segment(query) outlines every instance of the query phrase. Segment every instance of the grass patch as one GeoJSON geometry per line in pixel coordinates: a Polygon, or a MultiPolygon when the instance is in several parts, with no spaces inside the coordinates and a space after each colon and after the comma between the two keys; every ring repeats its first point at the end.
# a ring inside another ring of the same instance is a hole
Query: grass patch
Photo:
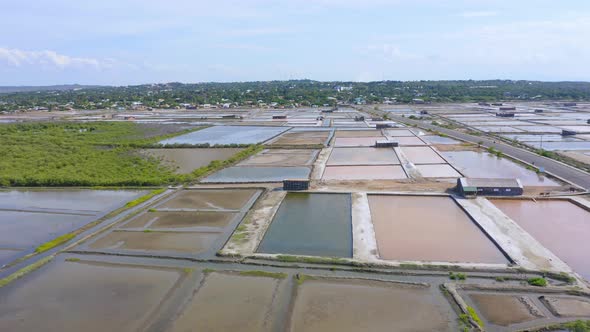
{"type": "Polygon", "coordinates": [[[242,276],[249,276],[262,277],[266,277],[278,279],[283,279],[287,277],[287,274],[285,273],[270,272],[264,271],[257,270],[253,271],[242,271],[238,273],[242,276]]]}
{"type": "Polygon", "coordinates": [[[148,212],[155,213],[153,212],[157,212],[157,210],[155,208],[152,208],[148,209],[148,212]]]}
{"type": "Polygon", "coordinates": [[[564,323],[562,326],[570,331],[577,332],[590,332],[590,320],[586,321],[581,320],[577,320],[573,322],[564,323]]]}
{"type": "Polygon", "coordinates": [[[542,277],[536,277],[532,278],[529,278],[527,281],[528,284],[534,286],[540,287],[544,287],[548,284],[546,279],[542,277]]]}
{"type": "Polygon", "coordinates": [[[145,233],[150,233],[154,231],[150,229],[146,229],[142,231],[145,233]]]}
{"type": "Polygon", "coordinates": [[[147,201],[155,196],[159,195],[167,190],[166,188],[162,188],[160,189],[156,189],[145,195],[129,202],[124,206],[128,208],[136,206],[142,203],[147,201]]]}
{"type": "Polygon", "coordinates": [[[420,269],[421,267],[420,265],[411,263],[402,263],[398,266],[401,268],[408,269],[420,269]]]}
{"type": "Polygon", "coordinates": [[[6,277],[0,280],[0,288],[4,287],[11,282],[16,280],[24,276],[29,273],[34,271],[38,269],[49,262],[53,259],[52,254],[32,264],[25,267],[6,277]]]}
{"type": "Polygon", "coordinates": [[[349,263],[346,259],[331,257],[307,257],[303,256],[281,255],[277,255],[277,259],[282,262],[298,262],[303,263],[326,264],[330,264],[349,265],[349,263]]]}
{"type": "Polygon", "coordinates": [[[505,282],[506,280],[506,278],[501,276],[497,276],[496,278],[495,276],[495,281],[500,282],[505,282]]]}
{"type": "Polygon", "coordinates": [[[484,327],[484,323],[483,322],[476,312],[475,309],[469,306],[466,307],[467,311],[470,318],[474,321],[481,327],[483,328],[484,327]]]}
{"type": "Polygon", "coordinates": [[[217,271],[214,269],[210,268],[206,268],[201,271],[205,274],[211,273],[217,271]]]}
{"type": "Polygon", "coordinates": [[[184,269],[183,267],[183,272],[186,274],[191,274],[195,271],[194,270],[193,268],[185,267],[184,269]]]}
{"type": "Polygon", "coordinates": [[[45,252],[54,248],[67,242],[76,236],[76,234],[74,233],[69,233],[60,236],[52,240],[42,244],[35,249],[35,253],[39,254],[45,252]]]}
{"type": "Polygon", "coordinates": [[[467,275],[463,273],[459,273],[449,272],[449,278],[453,280],[465,280],[467,279],[467,275]]]}
{"type": "Polygon", "coordinates": [[[65,261],[68,262],[79,262],[80,260],[80,258],[70,257],[71,258],[66,258],[65,261]]]}

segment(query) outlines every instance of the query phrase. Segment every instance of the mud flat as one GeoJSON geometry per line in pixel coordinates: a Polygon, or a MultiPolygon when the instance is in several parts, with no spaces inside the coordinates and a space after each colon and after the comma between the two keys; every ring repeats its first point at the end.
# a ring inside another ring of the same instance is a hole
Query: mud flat
{"type": "Polygon", "coordinates": [[[423,135],[425,136],[420,136],[420,138],[429,144],[450,144],[448,145],[456,144],[460,144],[460,142],[454,139],[446,137],[435,135],[423,135]]]}
{"type": "Polygon", "coordinates": [[[218,160],[226,160],[242,150],[237,148],[208,148],[192,149],[180,148],[178,149],[146,149],[139,152],[145,155],[161,159],[163,163],[176,170],[177,173],[182,174],[189,173],[198,168],[208,165],[211,161],[218,160]]]}
{"type": "Polygon", "coordinates": [[[350,194],[288,193],[283,201],[259,246],[257,252],[275,254],[287,254],[338,257],[352,257],[352,249],[351,198],[350,194]]]}
{"type": "Polygon", "coordinates": [[[590,262],[588,255],[590,248],[590,212],[568,201],[562,200],[539,200],[535,201],[515,199],[494,199],[490,201],[526,231],[586,279],[590,281],[590,262]]]}
{"type": "Polygon", "coordinates": [[[164,252],[198,254],[209,249],[219,237],[220,233],[214,232],[208,233],[202,232],[198,233],[188,232],[154,232],[132,231],[115,231],[104,236],[89,244],[90,249],[111,250],[123,250],[153,252],[164,252]]]}
{"type": "Polygon", "coordinates": [[[302,166],[311,165],[317,156],[319,150],[303,149],[272,149],[270,150],[265,150],[238,164],[238,166],[302,166]]]}
{"type": "Polygon", "coordinates": [[[519,178],[524,186],[559,186],[558,183],[544,176],[527,169],[505,158],[500,158],[485,152],[463,151],[446,151],[441,153],[448,159],[451,164],[467,177],[482,178],[519,178]]]}
{"type": "Polygon", "coordinates": [[[0,325],[4,331],[52,331],[59,332],[98,331],[132,331],[145,329],[149,319],[183,276],[182,271],[173,269],[160,269],[113,264],[85,262],[55,262],[0,290],[0,325]]]}
{"type": "Polygon", "coordinates": [[[546,305],[551,312],[555,315],[559,317],[590,317],[590,300],[586,299],[573,298],[569,297],[561,296],[541,296],[540,299],[542,303],[546,305]]]}
{"type": "Polygon", "coordinates": [[[226,273],[212,272],[207,275],[203,285],[198,289],[168,330],[172,332],[197,331],[271,331],[272,323],[270,316],[273,302],[280,280],[269,277],[257,277],[226,273]]]}
{"type": "Polygon", "coordinates": [[[158,208],[179,209],[188,209],[237,210],[241,209],[253,196],[258,190],[254,189],[204,189],[200,190],[196,189],[191,189],[189,190],[184,190],[170,200],[158,206],[158,208]]]}
{"type": "Polygon", "coordinates": [[[128,223],[123,226],[126,228],[139,228],[162,229],[170,228],[175,229],[188,229],[196,227],[219,227],[223,228],[229,224],[237,214],[236,213],[216,212],[193,212],[175,211],[173,212],[147,212],[133,219],[128,223]]]}
{"type": "Polygon", "coordinates": [[[444,164],[447,162],[442,158],[433,150],[429,147],[401,147],[400,149],[409,161],[414,164],[444,164]]]}
{"type": "Polygon", "coordinates": [[[497,247],[486,236],[455,202],[450,197],[421,196],[368,195],[370,209],[375,231],[379,254],[382,259],[391,260],[448,262],[493,263],[501,264],[508,263],[507,259],[497,247]]]}
{"type": "Polygon", "coordinates": [[[402,146],[426,145],[426,143],[419,138],[414,136],[415,137],[394,137],[390,138],[391,141],[398,142],[399,145],[402,146]]]}
{"type": "Polygon", "coordinates": [[[326,279],[324,280],[307,280],[298,287],[290,324],[290,332],[337,331],[447,331],[453,330],[454,315],[450,307],[440,295],[434,295],[428,286],[416,285],[407,285],[387,282],[349,279],[326,279]]]}
{"type": "Polygon", "coordinates": [[[238,167],[231,167],[223,169],[207,177],[200,182],[205,183],[250,183],[273,182],[281,182],[286,179],[308,179],[311,172],[310,168],[306,167],[252,167],[240,166],[238,167]]]}
{"type": "Polygon", "coordinates": [[[327,166],[322,177],[323,180],[385,180],[408,179],[402,167],[397,165],[374,165],[372,166],[327,166]]]}
{"type": "Polygon", "coordinates": [[[377,136],[373,137],[336,137],[334,147],[360,147],[364,146],[368,147],[371,146],[375,146],[375,142],[379,140],[383,140],[386,138],[383,136],[377,136]]]}
{"type": "Polygon", "coordinates": [[[345,138],[376,137],[383,137],[383,135],[380,130],[336,130],[335,135],[336,138],[345,138]]]}
{"type": "Polygon", "coordinates": [[[300,131],[298,132],[288,132],[280,136],[275,140],[273,140],[269,145],[290,145],[294,146],[301,145],[311,145],[326,144],[331,132],[329,131],[300,131]]]}
{"type": "Polygon", "coordinates": [[[242,144],[253,144],[260,143],[284,132],[290,128],[286,127],[255,126],[215,126],[168,139],[159,142],[163,145],[184,144],[195,145],[202,144],[219,145],[242,144]]]}
{"type": "Polygon", "coordinates": [[[399,160],[396,155],[394,149],[382,148],[372,148],[368,147],[366,148],[334,148],[327,163],[327,164],[332,166],[337,165],[396,165],[400,164],[399,160]]]}
{"type": "Polygon", "coordinates": [[[507,327],[511,325],[532,321],[543,317],[540,311],[528,297],[521,295],[480,294],[469,294],[470,299],[474,302],[477,309],[486,320],[491,324],[507,327]]]}
{"type": "Polygon", "coordinates": [[[416,168],[420,173],[422,177],[445,178],[457,178],[462,176],[448,164],[425,164],[423,165],[415,165],[416,168]]]}
{"type": "Polygon", "coordinates": [[[416,135],[411,131],[407,129],[387,129],[385,130],[385,134],[386,136],[399,137],[412,137],[416,135]]]}

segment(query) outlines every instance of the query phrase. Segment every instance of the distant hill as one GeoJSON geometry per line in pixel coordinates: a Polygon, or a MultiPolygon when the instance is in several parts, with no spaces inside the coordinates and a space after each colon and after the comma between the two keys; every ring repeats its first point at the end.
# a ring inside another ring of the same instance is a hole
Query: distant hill
{"type": "Polygon", "coordinates": [[[62,85],[40,86],[0,86],[0,93],[28,92],[45,91],[61,91],[83,89],[96,88],[101,86],[93,85],[87,85],[71,84],[69,85],[62,85]]]}

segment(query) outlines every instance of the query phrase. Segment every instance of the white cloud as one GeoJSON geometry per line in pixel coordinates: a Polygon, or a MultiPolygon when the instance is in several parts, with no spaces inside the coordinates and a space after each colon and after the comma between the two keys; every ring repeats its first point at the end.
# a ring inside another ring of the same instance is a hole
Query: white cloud
{"type": "Polygon", "coordinates": [[[466,11],[468,12],[463,12],[458,15],[465,18],[472,18],[491,17],[496,16],[499,14],[497,12],[493,11],[466,11]]]}
{"type": "Polygon", "coordinates": [[[89,68],[100,69],[112,67],[116,62],[114,59],[100,59],[81,57],[75,57],[57,53],[57,52],[51,50],[31,51],[16,49],[4,48],[0,48],[0,62],[4,62],[14,67],[29,66],[40,66],[51,67],[60,69],[71,68],[89,68]]]}

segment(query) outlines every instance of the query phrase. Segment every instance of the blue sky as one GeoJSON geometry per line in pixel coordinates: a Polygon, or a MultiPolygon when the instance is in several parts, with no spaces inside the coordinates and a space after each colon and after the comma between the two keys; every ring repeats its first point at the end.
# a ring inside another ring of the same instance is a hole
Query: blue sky
{"type": "Polygon", "coordinates": [[[186,0],[106,0],[94,1],[50,0],[0,0],[0,85],[40,85],[74,83],[119,85],[178,81],[182,82],[237,81],[299,79],[369,81],[375,80],[466,79],[485,79],[579,80],[590,81],[590,0],[452,0],[289,0],[194,1],[186,0]]]}

